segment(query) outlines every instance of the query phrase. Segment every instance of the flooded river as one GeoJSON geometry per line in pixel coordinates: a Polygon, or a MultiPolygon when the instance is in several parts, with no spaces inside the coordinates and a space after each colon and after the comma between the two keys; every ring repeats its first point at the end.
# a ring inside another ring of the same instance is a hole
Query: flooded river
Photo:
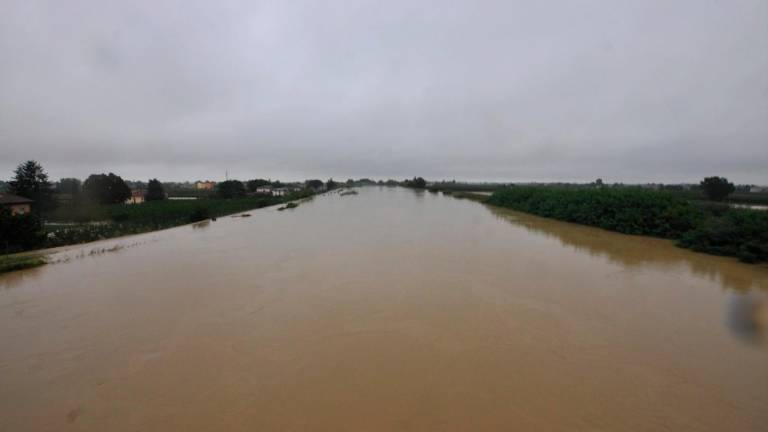
{"type": "Polygon", "coordinates": [[[660,431],[768,431],[768,348],[758,312],[768,296],[768,268],[677,249],[668,241],[627,236],[497,209],[439,194],[371,187],[351,196],[323,195],[292,210],[260,209],[247,218],[234,218],[76,247],[53,255],[54,265],[0,276],[0,430],[5,431],[660,431]]]}

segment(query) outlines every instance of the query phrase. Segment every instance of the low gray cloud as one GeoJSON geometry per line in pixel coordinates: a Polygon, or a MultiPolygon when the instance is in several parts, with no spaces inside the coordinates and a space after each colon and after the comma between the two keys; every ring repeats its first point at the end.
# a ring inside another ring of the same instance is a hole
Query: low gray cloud
{"type": "Polygon", "coordinates": [[[18,161],[37,158],[54,177],[112,171],[133,179],[222,179],[226,171],[239,178],[375,177],[380,178],[414,176],[476,180],[590,180],[598,176],[610,181],[694,181],[705,175],[725,175],[740,183],[768,183],[768,2],[761,0],[703,1],[399,1],[222,1],[8,1],[0,2],[0,177],[7,178],[18,161]]]}

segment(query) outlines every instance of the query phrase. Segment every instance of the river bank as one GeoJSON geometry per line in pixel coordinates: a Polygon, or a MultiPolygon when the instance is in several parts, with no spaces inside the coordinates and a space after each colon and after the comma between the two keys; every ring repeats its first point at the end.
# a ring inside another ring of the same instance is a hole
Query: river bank
{"type": "Polygon", "coordinates": [[[670,193],[628,188],[584,188],[580,189],[548,187],[515,186],[496,191],[481,200],[489,204],[545,217],[597,227],[626,234],[645,235],[676,240],[678,246],[710,254],[736,257],[743,262],[760,263],[768,261],[768,213],[764,211],[732,207],[715,203],[696,202],[682,199],[670,193]]]}
{"type": "Polygon", "coordinates": [[[47,262],[44,254],[34,253],[18,253],[20,254],[0,255],[0,274],[8,272],[38,267],[46,264],[47,262]]]}
{"type": "Polygon", "coordinates": [[[33,241],[16,247],[10,253],[0,254],[0,273],[38,266],[46,264],[45,257],[33,252],[41,250],[84,243],[165,229],[213,218],[221,217],[241,212],[310,198],[314,194],[308,191],[303,191],[284,196],[259,196],[228,199],[164,200],[132,205],[123,204],[115,205],[83,205],[60,208],[50,215],[52,220],[44,224],[41,231],[33,241]]]}

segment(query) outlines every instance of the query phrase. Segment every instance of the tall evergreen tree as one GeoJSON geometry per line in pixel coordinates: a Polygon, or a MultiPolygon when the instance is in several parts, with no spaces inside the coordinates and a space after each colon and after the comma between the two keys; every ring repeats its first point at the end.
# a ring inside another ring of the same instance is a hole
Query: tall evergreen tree
{"type": "Polygon", "coordinates": [[[32,207],[37,211],[42,211],[50,209],[53,205],[52,187],[47,174],[39,163],[33,160],[29,160],[21,164],[16,168],[14,177],[9,183],[9,189],[11,193],[34,200],[32,207]]]}

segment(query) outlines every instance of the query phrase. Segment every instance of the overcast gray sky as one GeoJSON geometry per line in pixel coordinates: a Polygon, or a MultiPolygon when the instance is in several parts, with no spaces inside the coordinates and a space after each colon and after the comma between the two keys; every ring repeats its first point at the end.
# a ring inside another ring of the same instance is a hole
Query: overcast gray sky
{"type": "Polygon", "coordinates": [[[390,0],[320,1],[68,1],[1,0],[0,5],[0,178],[10,178],[13,167],[25,159],[38,159],[54,178],[112,171],[128,179],[223,179],[226,170],[235,178],[269,177],[282,179],[423,176],[429,179],[524,180],[695,181],[706,175],[724,175],[739,183],[768,183],[768,0],[447,1],[390,0]]]}

